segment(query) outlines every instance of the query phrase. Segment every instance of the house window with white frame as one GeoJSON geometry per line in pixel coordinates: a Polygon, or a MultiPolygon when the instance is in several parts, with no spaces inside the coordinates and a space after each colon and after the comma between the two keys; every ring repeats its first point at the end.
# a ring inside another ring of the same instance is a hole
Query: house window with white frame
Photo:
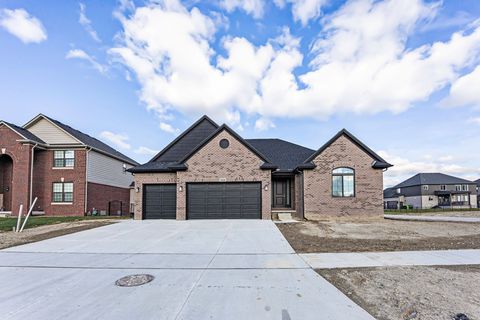
{"type": "Polygon", "coordinates": [[[468,191],[469,190],[468,185],[462,185],[462,191],[468,191]]]}
{"type": "Polygon", "coordinates": [[[52,202],[55,203],[72,203],[73,201],[73,182],[54,182],[53,185],[53,191],[52,202]]]}
{"type": "Polygon", "coordinates": [[[446,185],[440,185],[440,190],[442,191],[446,191],[447,187],[446,189],[446,185]]]}
{"type": "Polygon", "coordinates": [[[462,189],[462,185],[455,185],[455,190],[457,191],[461,191],[462,189]]]}
{"type": "Polygon", "coordinates": [[[53,167],[56,168],[70,168],[74,167],[74,161],[75,155],[73,150],[55,150],[54,153],[54,160],[53,167]]]}
{"type": "Polygon", "coordinates": [[[423,185],[423,190],[428,191],[429,190],[429,186],[427,185],[423,185]]]}

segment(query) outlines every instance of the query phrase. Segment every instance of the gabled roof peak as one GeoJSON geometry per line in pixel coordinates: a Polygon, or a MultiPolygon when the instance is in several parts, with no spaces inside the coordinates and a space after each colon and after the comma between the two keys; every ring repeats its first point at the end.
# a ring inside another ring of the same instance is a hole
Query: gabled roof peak
{"type": "Polygon", "coordinates": [[[346,137],[374,159],[374,161],[371,166],[376,169],[384,169],[394,166],[387,162],[381,157],[358,139],[354,135],[344,128],[343,128],[334,136],[321,147],[311,156],[306,159],[304,163],[308,163],[315,159],[318,155],[322,153],[325,149],[338,139],[339,137],[344,136],[346,137]]]}
{"type": "Polygon", "coordinates": [[[204,115],[184,131],[176,138],[157,154],[148,162],[155,162],[159,161],[168,162],[174,162],[178,161],[186,155],[189,151],[195,147],[220,126],[206,115],[204,115]]]}

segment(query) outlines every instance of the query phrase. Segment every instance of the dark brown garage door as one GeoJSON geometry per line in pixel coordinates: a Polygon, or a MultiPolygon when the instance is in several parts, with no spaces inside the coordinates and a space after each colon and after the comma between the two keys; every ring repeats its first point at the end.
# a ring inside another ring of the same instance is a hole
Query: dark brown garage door
{"type": "Polygon", "coordinates": [[[253,183],[195,183],[187,184],[187,219],[261,219],[261,183],[251,182],[253,183]]]}
{"type": "Polygon", "coordinates": [[[143,185],[143,219],[176,219],[176,184],[153,184],[151,185],[143,185]]]}

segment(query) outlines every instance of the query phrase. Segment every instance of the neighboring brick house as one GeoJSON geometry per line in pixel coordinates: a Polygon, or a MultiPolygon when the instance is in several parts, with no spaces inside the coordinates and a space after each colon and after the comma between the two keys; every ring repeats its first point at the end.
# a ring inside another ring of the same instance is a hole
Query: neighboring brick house
{"type": "Polygon", "coordinates": [[[393,187],[384,190],[384,207],[387,209],[397,209],[405,206],[409,206],[415,209],[446,208],[478,208],[477,187],[477,183],[464,179],[440,173],[419,173],[393,187]]]}
{"type": "Polygon", "coordinates": [[[226,125],[219,126],[205,115],[184,132],[147,163],[130,169],[134,174],[135,186],[134,199],[136,219],[152,219],[156,218],[175,219],[271,219],[273,213],[287,212],[301,218],[317,219],[331,216],[360,218],[369,217],[379,217],[383,215],[382,195],[384,170],[391,166],[346,130],[342,130],[317,151],[278,139],[244,139],[226,125]]]}
{"type": "Polygon", "coordinates": [[[83,215],[94,210],[103,214],[128,214],[130,210],[130,185],[133,181],[133,175],[126,170],[139,164],[104,143],[49,117],[40,114],[22,127],[0,120],[0,211],[17,216],[20,205],[23,204],[25,214],[34,199],[38,198],[33,209],[35,214],[56,215],[83,215]]]}

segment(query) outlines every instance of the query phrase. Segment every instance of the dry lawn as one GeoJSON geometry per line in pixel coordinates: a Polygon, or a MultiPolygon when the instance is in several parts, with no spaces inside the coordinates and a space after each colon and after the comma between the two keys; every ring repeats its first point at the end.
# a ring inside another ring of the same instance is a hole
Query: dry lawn
{"type": "Polygon", "coordinates": [[[28,243],[35,242],[68,234],[116,223],[116,221],[111,219],[96,219],[94,220],[85,220],[61,223],[36,227],[35,228],[27,229],[20,233],[16,233],[12,231],[0,231],[0,249],[11,247],[28,243]]]}
{"type": "Polygon", "coordinates": [[[350,252],[428,250],[453,249],[480,249],[480,224],[466,223],[430,222],[398,221],[381,219],[362,222],[332,221],[308,221],[296,223],[277,225],[294,249],[298,252],[306,253],[323,252],[350,252]]]}
{"type": "Polygon", "coordinates": [[[459,313],[466,314],[471,320],[480,319],[480,266],[422,267],[389,267],[369,268],[316,270],[323,276],[358,304],[379,320],[419,319],[426,320],[449,320],[459,313]]]}

